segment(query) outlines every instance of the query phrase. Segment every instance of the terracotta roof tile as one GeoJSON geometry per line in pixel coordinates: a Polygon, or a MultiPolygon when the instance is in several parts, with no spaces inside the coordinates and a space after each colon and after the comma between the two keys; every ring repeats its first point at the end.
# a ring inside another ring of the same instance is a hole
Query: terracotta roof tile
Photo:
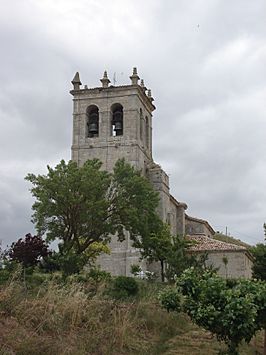
{"type": "Polygon", "coordinates": [[[220,241],[214,239],[202,234],[197,234],[199,235],[189,235],[185,237],[189,240],[197,242],[196,243],[190,247],[190,251],[244,251],[248,250],[245,247],[220,241]]]}

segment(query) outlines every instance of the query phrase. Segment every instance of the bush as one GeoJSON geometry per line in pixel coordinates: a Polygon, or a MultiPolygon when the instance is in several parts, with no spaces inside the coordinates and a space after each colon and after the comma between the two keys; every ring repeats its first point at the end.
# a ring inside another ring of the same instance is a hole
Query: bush
{"type": "Polygon", "coordinates": [[[51,273],[55,271],[62,271],[64,277],[66,278],[67,276],[80,273],[83,269],[87,262],[87,258],[86,255],[79,255],[73,252],[66,254],[59,252],[53,252],[42,260],[39,267],[41,272],[46,272],[51,273]]]}
{"type": "Polygon", "coordinates": [[[177,289],[172,287],[167,287],[158,293],[158,298],[163,308],[165,308],[168,312],[170,311],[174,311],[178,312],[181,311],[181,300],[180,295],[177,289]]]}
{"type": "Polygon", "coordinates": [[[69,281],[73,281],[79,283],[95,283],[97,284],[103,282],[112,280],[111,279],[111,274],[109,273],[96,268],[95,269],[91,269],[88,273],[84,273],[69,275],[67,279],[69,281]]]}
{"type": "Polygon", "coordinates": [[[96,282],[99,283],[105,281],[110,281],[111,279],[111,274],[103,270],[101,270],[98,268],[93,268],[89,270],[88,277],[92,279],[96,282]]]}
{"type": "Polygon", "coordinates": [[[4,269],[0,269],[0,285],[2,285],[6,283],[9,279],[11,275],[11,274],[8,270],[4,269]]]}
{"type": "Polygon", "coordinates": [[[41,261],[39,267],[40,271],[46,273],[50,273],[61,270],[60,261],[60,254],[55,252],[53,252],[42,260],[41,261]]]}
{"type": "Polygon", "coordinates": [[[140,266],[141,265],[133,264],[131,266],[131,272],[134,276],[138,276],[138,275],[142,270],[140,266]]]}
{"type": "Polygon", "coordinates": [[[139,288],[137,281],[134,278],[130,277],[123,276],[119,276],[114,279],[110,291],[109,289],[109,293],[113,298],[118,299],[124,299],[132,296],[136,296],[138,294],[139,288]]]}
{"type": "Polygon", "coordinates": [[[63,274],[65,277],[70,275],[79,273],[83,266],[82,258],[78,255],[74,254],[69,254],[67,255],[60,255],[60,265],[61,269],[63,272],[63,274]]]}
{"type": "Polygon", "coordinates": [[[197,274],[193,268],[186,270],[178,280],[177,284],[180,288],[185,300],[183,308],[190,317],[193,322],[216,335],[217,339],[226,343],[228,347],[228,354],[234,355],[239,354],[238,350],[239,344],[244,340],[247,344],[259,329],[265,328],[266,324],[266,283],[257,281],[240,279],[229,282],[225,280],[213,272],[207,271],[201,275],[197,274]]]}
{"type": "Polygon", "coordinates": [[[49,281],[51,279],[51,275],[41,273],[33,272],[32,274],[28,274],[25,279],[27,286],[27,288],[29,288],[33,289],[41,285],[45,282],[49,281]]]}
{"type": "Polygon", "coordinates": [[[29,232],[24,239],[20,238],[17,242],[13,242],[10,248],[7,253],[10,260],[22,263],[24,267],[28,267],[32,266],[37,265],[38,261],[43,257],[48,257],[49,253],[48,247],[44,240],[39,236],[32,236],[29,232]]]}

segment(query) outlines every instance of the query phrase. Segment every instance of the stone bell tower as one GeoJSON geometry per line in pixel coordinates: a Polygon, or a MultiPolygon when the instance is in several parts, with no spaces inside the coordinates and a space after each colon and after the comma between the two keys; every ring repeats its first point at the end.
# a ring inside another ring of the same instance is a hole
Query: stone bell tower
{"type": "MultiPolygon", "coordinates": [[[[169,194],[169,177],[160,166],[153,161],[152,154],[152,113],[155,109],[151,92],[144,86],[144,81],[139,78],[136,67],[130,77],[131,83],[128,85],[112,86],[105,70],[100,87],[90,88],[86,85],[82,86],[78,72],[72,80],[73,88],[70,92],[73,96],[73,127],[72,160],[76,161],[80,166],[88,159],[98,158],[103,164],[103,169],[111,172],[117,160],[122,158],[139,170],[148,178],[158,192],[160,197],[158,212],[163,221],[169,223],[173,234],[179,233],[183,236],[185,229],[185,213],[186,205],[177,201],[169,194]]],[[[112,238],[110,245],[111,255],[101,255],[98,261],[102,268],[110,272],[114,275],[130,275],[130,265],[135,264],[141,264],[143,270],[152,269],[145,261],[139,262],[139,251],[133,248],[128,234],[124,242],[118,242],[116,237],[112,238]]]]}
{"type": "Polygon", "coordinates": [[[148,166],[152,161],[152,113],[155,108],[151,94],[151,91],[146,89],[142,79],[139,85],[139,77],[135,67],[133,73],[130,77],[131,81],[131,85],[111,86],[106,70],[101,80],[102,86],[93,88],[81,87],[81,82],[78,72],[72,80],[73,90],[70,92],[73,96],[74,107],[73,112],[73,128],[72,159],[81,165],[88,159],[98,158],[103,164],[103,170],[112,171],[114,164],[119,158],[123,158],[145,174],[148,166]]]}

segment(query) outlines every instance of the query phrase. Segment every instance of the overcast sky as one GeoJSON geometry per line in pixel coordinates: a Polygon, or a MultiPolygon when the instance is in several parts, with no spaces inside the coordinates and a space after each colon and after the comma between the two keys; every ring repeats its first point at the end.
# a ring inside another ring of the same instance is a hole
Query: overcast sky
{"type": "Polygon", "coordinates": [[[34,233],[34,227],[30,222],[32,198],[29,192],[30,184],[23,179],[28,172],[45,173],[47,164],[55,165],[62,158],[70,160],[72,113],[71,81],[76,71],[80,72],[82,83],[92,87],[101,85],[99,81],[106,68],[111,80],[116,72],[117,85],[129,83],[132,67],[136,66],[147,87],[151,88],[157,109],[154,113],[153,128],[153,143],[154,159],[170,174],[171,192],[179,200],[187,203],[190,215],[208,220],[215,230],[225,231],[226,225],[230,234],[252,244],[263,241],[263,224],[266,220],[266,6],[265,0],[106,0],[15,0],[7,2],[2,0],[0,4],[0,80],[1,84],[0,99],[0,237],[4,246],[30,232],[34,233]]]}

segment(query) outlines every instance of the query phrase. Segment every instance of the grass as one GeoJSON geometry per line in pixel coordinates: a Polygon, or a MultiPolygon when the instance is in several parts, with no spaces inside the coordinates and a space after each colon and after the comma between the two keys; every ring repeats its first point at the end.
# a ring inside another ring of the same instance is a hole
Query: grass
{"type": "MultiPolygon", "coordinates": [[[[215,340],[210,334],[192,324],[187,315],[168,313],[159,307],[156,298],[157,292],[163,285],[140,283],[140,296],[133,301],[123,302],[113,300],[104,296],[104,285],[98,288],[100,290],[98,294],[90,293],[91,285],[74,282],[63,283],[49,278],[40,285],[33,287],[27,288],[17,273],[4,285],[0,286],[0,355],[41,355],[46,354],[61,355],[106,355],[165,354],[169,355],[178,354],[216,354],[224,347],[215,340]]],[[[262,353],[262,336],[259,334],[250,345],[243,345],[239,354],[248,355],[262,353]]]]}
{"type": "Polygon", "coordinates": [[[247,247],[245,248],[250,248],[250,245],[242,241],[231,236],[227,236],[221,233],[216,233],[213,237],[214,239],[225,242],[230,244],[234,244],[240,246],[247,247]]]}

